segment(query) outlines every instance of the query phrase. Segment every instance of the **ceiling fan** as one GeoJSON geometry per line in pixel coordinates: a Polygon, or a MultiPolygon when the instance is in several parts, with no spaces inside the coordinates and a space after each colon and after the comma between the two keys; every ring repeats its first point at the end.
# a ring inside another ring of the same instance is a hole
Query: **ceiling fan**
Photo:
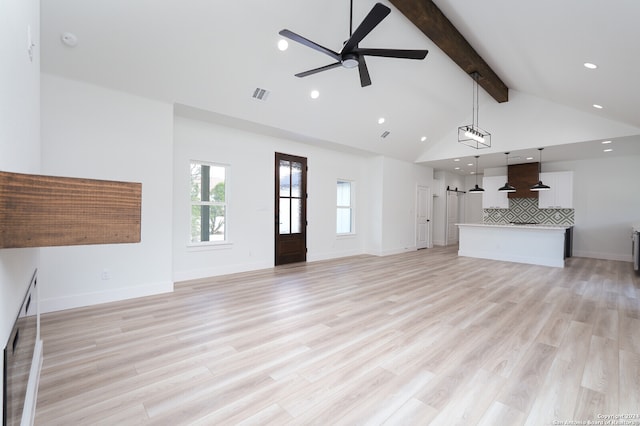
{"type": "Polygon", "coordinates": [[[353,15],[353,0],[350,1],[350,38],[345,41],[341,50],[336,52],[297,34],[287,29],[283,29],[278,33],[282,36],[302,44],[327,55],[338,62],[295,74],[298,77],[305,77],[320,72],[339,67],[352,68],[358,67],[362,87],[371,85],[371,80],[365,60],[365,56],[372,56],[411,59],[424,59],[429,50],[382,49],[359,48],[359,44],[391,11],[389,7],[377,2],[360,25],[352,33],[353,15]]]}

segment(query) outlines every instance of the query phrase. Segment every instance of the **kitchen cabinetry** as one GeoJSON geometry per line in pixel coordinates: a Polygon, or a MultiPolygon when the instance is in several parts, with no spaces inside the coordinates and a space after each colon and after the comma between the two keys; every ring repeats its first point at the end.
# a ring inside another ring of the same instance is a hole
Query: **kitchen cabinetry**
{"type": "Polygon", "coordinates": [[[566,239],[566,227],[561,226],[494,224],[458,224],[459,230],[459,246],[458,255],[462,256],[557,267],[565,267],[566,239]]]}
{"type": "Polygon", "coordinates": [[[573,172],[570,171],[566,172],[552,172],[540,173],[540,178],[544,184],[550,186],[550,190],[539,192],[538,207],[542,209],[545,208],[553,208],[557,209],[568,208],[573,208],[573,172]]]}
{"type": "Polygon", "coordinates": [[[508,197],[506,192],[498,192],[498,189],[504,185],[507,180],[507,176],[492,176],[483,178],[483,190],[484,188],[482,203],[484,209],[509,209],[509,204],[508,197]]]}

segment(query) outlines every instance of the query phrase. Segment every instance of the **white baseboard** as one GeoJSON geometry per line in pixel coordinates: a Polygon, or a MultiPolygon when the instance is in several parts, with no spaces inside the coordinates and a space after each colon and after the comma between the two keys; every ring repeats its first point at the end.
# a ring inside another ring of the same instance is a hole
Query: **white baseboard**
{"type": "Polygon", "coordinates": [[[339,253],[334,252],[330,252],[322,254],[307,255],[307,261],[311,262],[328,260],[361,255],[366,253],[360,250],[350,250],[352,251],[337,252],[339,253]]]}
{"type": "Polygon", "coordinates": [[[575,257],[581,257],[597,259],[618,261],[633,262],[632,254],[620,254],[599,252],[589,251],[582,251],[574,249],[572,255],[575,257]]]}
{"type": "Polygon", "coordinates": [[[159,294],[173,292],[173,282],[161,282],[148,284],[97,292],[80,294],[40,300],[40,307],[41,313],[53,312],[63,310],[82,307],[111,302],[159,294]]]}
{"type": "Polygon", "coordinates": [[[368,251],[366,254],[382,257],[399,254],[418,250],[416,246],[411,246],[413,247],[409,247],[387,250],[380,251],[378,252],[368,251]]]}
{"type": "Polygon", "coordinates": [[[414,246],[401,248],[388,250],[385,250],[382,252],[382,256],[386,256],[404,253],[414,251],[418,250],[417,249],[415,245],[414,246]]]}
{"type": "Polygon", "coordinates": [[[263,269],[273,268],[273,263],[261,262],[236,265],[226,265],[207,268],[184,271],[174,272],[174,281],[177,282],[194,280],[217,276],[251,271],[263,269]]]}

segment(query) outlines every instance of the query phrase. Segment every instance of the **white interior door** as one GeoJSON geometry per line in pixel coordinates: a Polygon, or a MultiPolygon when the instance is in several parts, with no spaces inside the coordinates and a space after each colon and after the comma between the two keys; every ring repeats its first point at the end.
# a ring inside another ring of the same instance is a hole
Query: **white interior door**
{"type": "Polygon", "coordinates": [[[422,249],[431,247],[431,242],[430,238],[431,234],[430,205],[431,192],[429,187],[421,186],[417,186],[416,203],[416,245],[417,249],[422,249]]]}

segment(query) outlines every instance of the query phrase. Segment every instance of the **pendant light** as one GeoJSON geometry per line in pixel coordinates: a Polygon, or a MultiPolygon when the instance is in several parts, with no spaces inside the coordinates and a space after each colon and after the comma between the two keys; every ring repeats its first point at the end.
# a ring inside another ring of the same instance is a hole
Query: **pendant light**
{"type": "Polygon", "coordinates": [[[469,194],[470,193],[480,194],[484,192],[484,189],[478,186],[478,162],[479,156],[477,155],[475,156],[476,160],[476,167],[475,176],[476,180],[475,187],[469,190],[469,194]]]}
{"type": "MultiPolygon", "coordinates": [[[[498,189],[499,192],[516,192],[516,188],[510,185],[508,181],[508,179],[504,186],[498,189]]],[[[509,152],[505,152],[507,169],[508,170],[508,158],[509,152]]],[[[507,172],[508,175],[508,171],[507,172]]]]}
{"type": "MultiPolygon", "coordinates": [[[[543,191],[548,190],[551,188],[547,185],[543,184],[539,176],[539,180],[538,183],[531,187],[530,190],[533,191],[543,191]]],[[[541,161],[542,155],[542,150],[545,148],[537,148],[540,152],[540,156],[538,171],[540,176],[541,171],[541,167],[542,159],[541,161]]]]}
{"type": "Polygon", "coordinates": [[[478,80],[481,75],[475,71],[469,74],[473,80],[472,118],[472,123],[467,125],[458,127],[458,142],[476,149],[491,148],[491,134],[487,131],[482,129],[478,126],[479,106],[478,80]]]}

